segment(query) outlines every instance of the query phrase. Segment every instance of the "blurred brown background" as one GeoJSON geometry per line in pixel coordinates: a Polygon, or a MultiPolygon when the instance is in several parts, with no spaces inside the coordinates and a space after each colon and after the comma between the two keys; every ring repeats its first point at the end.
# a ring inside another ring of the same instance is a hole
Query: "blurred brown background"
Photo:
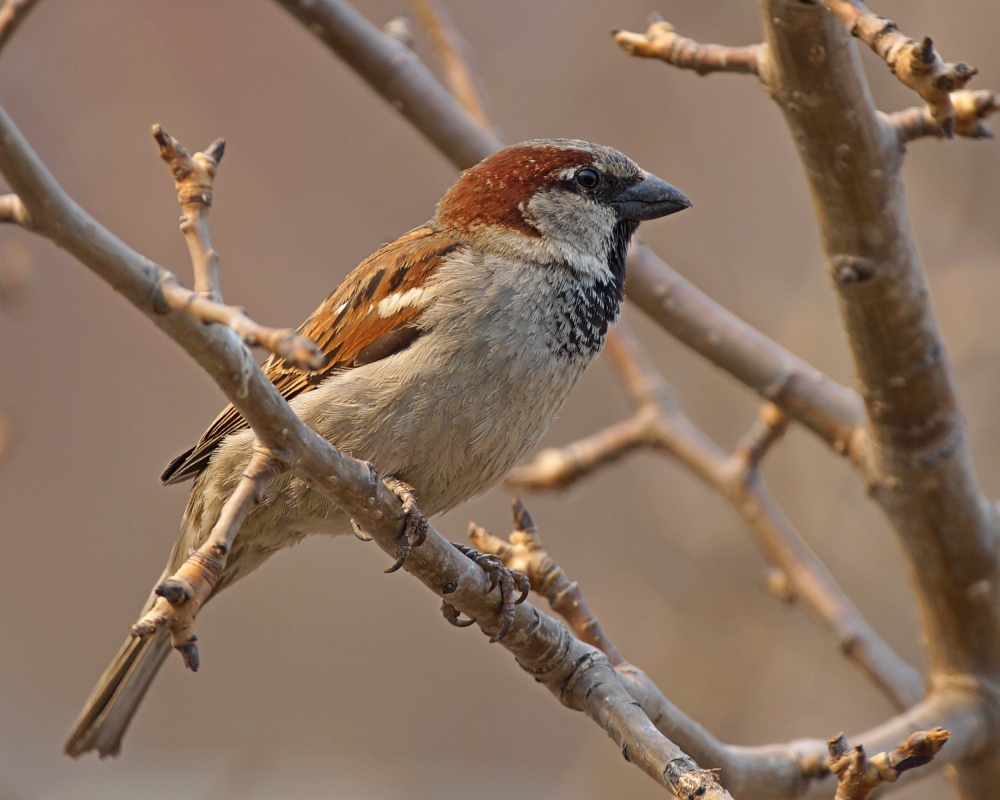
{"type": "MultiPolygon", "coordinates": [[[[383,576],[384,554],[355,540],[314,540],[278,556],[198,619],[204,668],[194,676],[172,657],[152,689],[117,761],[72,763],[59,755],[63,737],[157,577],[176,533],[187,489],[159,487],[160,468],[197,438],[224,400],[193,362],[83,267],[55,248],[18,230],[0,230],[3,269],[32,269],[23,301],[0,316],[0,408],[12,421],[13,442],[0,467],[0,798],[335,798],[664,797],[588,720],[560,706],[476,631],[449,628],[426,589],[404,575],[383,576]]],[[[275,3],[228,0],[165,3],[45,0],[16,37],[0,64],[0,99],[69,193],[128,243],[183,276],[190,275],[171,183],[147,131],[157,121],[192,149],[228,137],[212,223],[227,297],[270,325],[297,324],[368,252],[427,218],[455,174],[442,157],[275,3]]],[[[749,77],[699,77],[623,55],[607,36],[612,27],[644,28],[651,0],[451,1],[451,13],[475,49],[504,138],[577,137],[613,144],[690,194],[695,210],[645,227],[644,237],[667,260],[730,309],[833,376],[850,384],[851,371],[799,164],[779,112],[749,77]]],[[[650,456],[640,456],[563,496],[528,498],[549,548],[574,577],[626,656],[649,672],[674,701],[725,741],[750,744],[859,731],[890,714],[889,706],[801,611],[780,606],[763,588],[763,562],[733,513],[685,472],[650,456]]],[[[926,141],[912,144],[905,171],[914,225],[965,402],[975,457],[987,492],[1000,486],[996,397],[1000,391],[1000,236],[996,208],[1000,151],[993,143],[926,141]]],[[[768,480],[790,516],[873,623],[904,656],[922,662],[916,613],[896,545],[848,466],[803,432],[793,431],[767,463],[768,480]]],[[[876,8],[912,35],[932,34],[943,55],[981,67],[975,86],[1000,88],[1000,5],[986,0],[879,0],[876,8]]],[[[693,418],[729,446],[753,418],[755,397],[628,311],[693,418]]],[[[753,0],[661,0],[651,5],[693,38],[736,44],[760,39],[753,0]]],[[[596,365],[573,395],[546,443],[562,444],[622,417],[629,410],[606,365],[596,365]]],[[[441,532],[461,540],[470,517],[498,532],[507,531],[509,492],[501,489],[439,521],[441,532]]],[[[867,50],[864,57],[881,108],[900,109],[915,100],[867,50]]],[[[379,25],[404,10],[403,0],[365,0],[358,7],[379,25]]],[[[944,781],[936,778],[899,794],[910,800],[942,796],[944,781]]]]}

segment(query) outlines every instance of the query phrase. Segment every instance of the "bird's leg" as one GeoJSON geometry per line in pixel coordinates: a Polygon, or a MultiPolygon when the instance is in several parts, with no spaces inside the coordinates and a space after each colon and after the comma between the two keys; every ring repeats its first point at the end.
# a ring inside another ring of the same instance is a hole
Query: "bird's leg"
{"type": "MultiPolygon", "coordinates": [[[[526,599],[530,590],[530,582],[526,575],[506,567],[497,555],[485,554],[467,546],[452,542],[454,547],[487,572],[490,578],[490,592],[499,586],[501,595],[500,621],[501,627],[497,634],[490,639],[491,643],[499,641],[506,636],[514,619],[515,607],[526,599]]],[[[442,612],[447,620],[458,627],[466,627],[476,620],[461,620],[457,609],[446,601],[442,605],[442,612]]]]}
{"type": "Polygon", "coordinates": [[[401,480],[391,477],[383,478],[383,483],[402,501],[405,523],[396,553],[397,559],[392,566],[385,570],[386,574],[397,571],[404,565],[412,549],[421,545],[425,541],[428,529],[428,523],[426,518],[419,510],[413,487],[401,480]]]}
{"type": "Polygon", "coordinates": [[[187,667],[196,672],[200,663],[194,630],[194,621],[200,608],[214,590],[225,567],[234,540],[249,512],[259,503],[272,480],[283,470],[268,450],[256,449],[235,490],[223,506],[218,519],[205,542],[197,550],[191,550],[189,556],[176,572],[155,587],[156,600],[153,605],[131,629],[132,637],[143,638],[164,627],[170,631],[172,644],[181,654],[187,667]]]}

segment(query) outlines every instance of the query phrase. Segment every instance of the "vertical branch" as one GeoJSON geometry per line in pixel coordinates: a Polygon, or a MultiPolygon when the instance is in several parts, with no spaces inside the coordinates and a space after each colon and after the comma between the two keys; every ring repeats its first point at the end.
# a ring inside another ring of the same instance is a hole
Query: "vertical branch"
{"type": "MultiPolygon", "coordinates": [[[[769,52],[769,88],[792,131],[809,180],[832,281],[835,286],[868,415],[872,448],[866,468],[870,490],[890,519],[907,554],[922,609],[933,683],[962,672],[991,682],[1000,679],[1000,571],[997,558],[998,525],[995,507],[983,496],[973,468],[953,376],[935,320],[909,222],[900,174],[900,154],[893,135],[881,122],[871,100],[858,59],[843,24],[821,7],[792,0],[761,0],[769,52]]],[[[959,765],[959,781],[968,798],[993,798],[1000,781],[1000,754],[971,766],[959,765]]]]}

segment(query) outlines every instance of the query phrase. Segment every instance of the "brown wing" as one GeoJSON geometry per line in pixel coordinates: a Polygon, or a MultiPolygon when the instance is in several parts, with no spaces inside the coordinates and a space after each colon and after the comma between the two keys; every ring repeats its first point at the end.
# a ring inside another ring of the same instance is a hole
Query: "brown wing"
{"type": "MultiPolygon", "coordinates": [[[[452,237],[423,225],[382,248],[360,264],[299,329],[300,333],[316,342],[325,356],[325,366],[315,371],[300,370],[273,355],[261,366],[267,376],[288,400],[312,389],[330,374],[377,361],[406,348],[423,332],[417,323],[424,309],[418,294],[444,258],[460,245],[452,237]]],[[[221,413],[194,447],[177,457],[168,465],[160,479],[166,484],[179,483],[198,474],[205,468],[213,451],[225,437],[248,426],[239,413],[231,404],[221,413]]]]}

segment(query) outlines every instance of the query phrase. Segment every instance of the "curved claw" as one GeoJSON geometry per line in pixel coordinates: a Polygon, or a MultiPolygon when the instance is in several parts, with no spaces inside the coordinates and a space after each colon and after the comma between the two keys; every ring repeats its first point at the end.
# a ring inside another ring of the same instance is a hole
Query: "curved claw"
{"type": "Polygon", "coordinates": [[[464,628],[470,626],[477,621],[473,618],[469,618],[464,620],[460,618],[460,613],[458,609],[446,601],[442,602],[441,610],[444,617],[448,622],[456,627],[464,628]]]}
{"type": "Polygon", "coordinates": [[[393,565],[386,569],[385,573],[389,574],[397,571],[403,567],[413,548],[421,546],[426,539],[429,526],[427,520],[418,508],[416,498],[413,487],[399,479],[390,477],[382,479],[385,486],[402,501],[405,522],[396,554],[397,558],[393,565]]]}
{"type": "Polygon", "coordinates": [[[482,553],[474,549],[461,544],[452,543],[458,550],[488,573],[490,580],[489,592],[491,592],[499,586],[501,595],[501,605],[499,613],[500,628],[497,634],[489,639],[492,644],[506,638],[515,617],[515,607],[527,598],[530,587],[529,579],[521,573],[506,567],[500,558],[495,555],[482,553]]]}

